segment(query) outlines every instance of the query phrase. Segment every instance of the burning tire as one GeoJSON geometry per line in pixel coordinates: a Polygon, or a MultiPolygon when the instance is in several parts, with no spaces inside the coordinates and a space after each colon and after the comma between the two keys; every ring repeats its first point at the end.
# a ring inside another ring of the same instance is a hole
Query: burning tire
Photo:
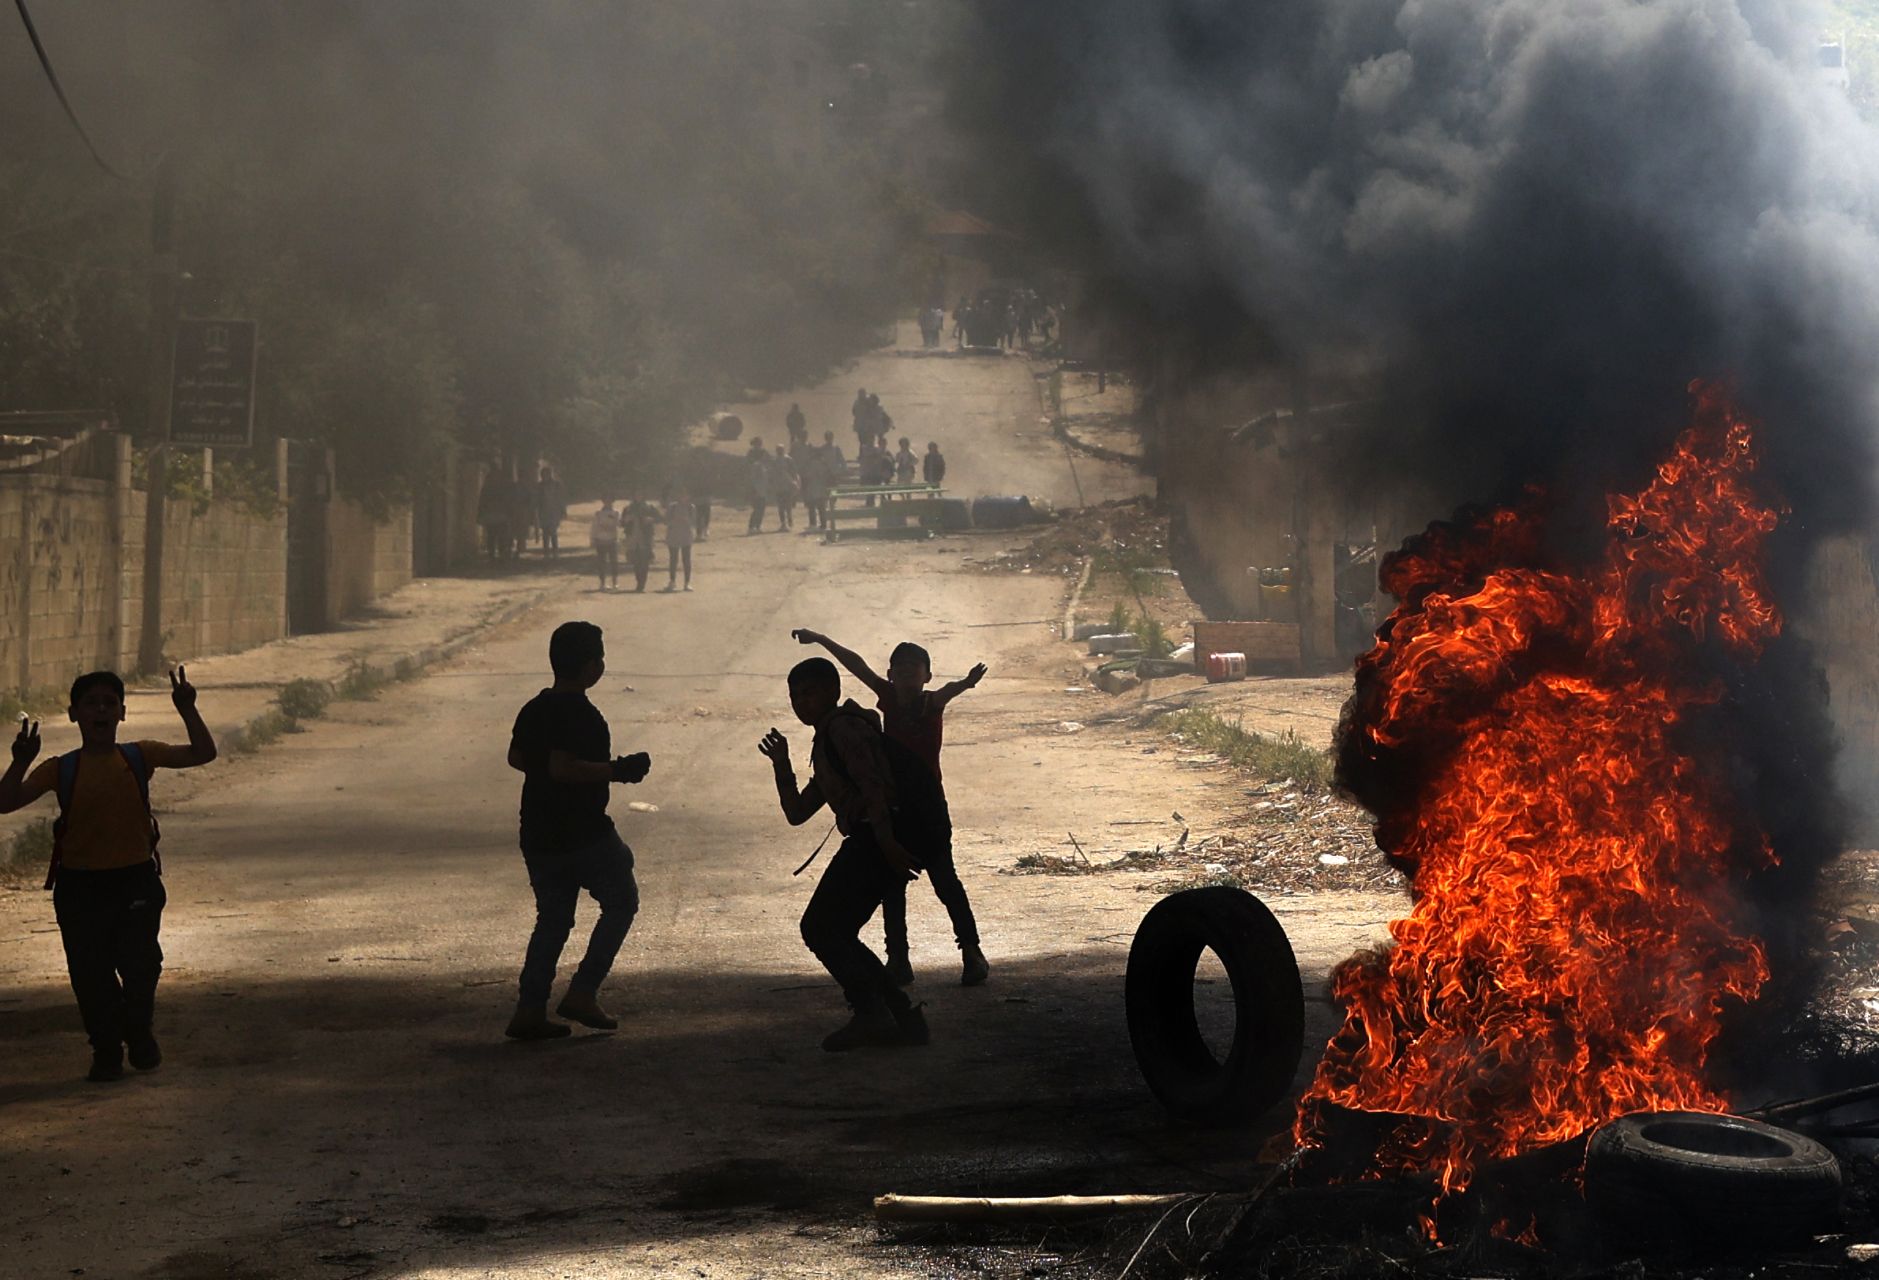
{"type": "Polygon", "coordinates": [[[1589,1143],[1585,1167],[1586,1199],[1608,1226],[1636,1242],[1655,1243],[1683,1242],[1711,1246],[1778,1242],[1832,1229],[1837,1220],[1841,1181],[1837,1160],[1824,1146],[1805,1136],[1740,1117],[1686,1112],[1629,1115],[1599,1128],[1589,1143]]]}
{"type": "Polygon", "coordinates": [[[1132,944],[1127,968],[1125,1001],[1132,1048],[1149,1088],[1170,1112],[1183,1120],[1216,1125],[1248,1124],[1286,1095],[1301,1058],[1303,1042],[1303,994],[1295,957],[1280,923],[1255,896],[1231,887],[1211,887],[1178,892],[1157,903],[1144,918],[1132,944]],[[1202,1036],[1195,1010],[1194,987],[1197,963],[1208,948],[1216,954],[1230,979],[1234,1004],[1234,1035],[1224,1062],[1217,1058],[1202,1036]]]}

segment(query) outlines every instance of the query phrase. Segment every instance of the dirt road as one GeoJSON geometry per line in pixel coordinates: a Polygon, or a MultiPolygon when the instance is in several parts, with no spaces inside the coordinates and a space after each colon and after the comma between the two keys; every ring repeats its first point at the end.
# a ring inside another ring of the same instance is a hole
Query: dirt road
{"type": "MultiPolygon", "coordinates": [[[[1257,1141],[1172,1128],[1138,1083],[1119,999],[1128,938],[1151,900],[1147,876],[1023,877],[1006,874],[1019,856],[1124,822],[1219,811],[1242,784],[1099,734],[1058,732],[1102,695],[1065,692],[1065,652],[1042,623],[1062,610],[1062,580],[980,571],[987,539],[826,547],[805,536],[740,537],[729,518],[699,551],[696,593],[599,596],[571,577],[563,596],[433,674],[335,714],[258,756],[160,780],[169,895],[158,1025],[168,1059],[161,1071],[112,1086],[83,1084],[84,1048],[44,894],[0,897],[0,1115],[0,1224],[7,1275],[140,1277],[918,1275],[918,1257],[879,1241],[865,1219],[869,1196],[884,1191],[1116,1191],[1236,1185],[1257,1141]],[[783,727],[806,762],[807,734],[789,720],[781,674],[804,653],[787,632],[815,625],[875,655],[907,635],[927,640],[942,679],[984,659],[993,675],[950,716],[947,759],[963,871],[995,970],[988,986],[962,990],[944,914],[922,885],[911,894],[917,996],[929,1002],[931,1048],[830,1056],[817,1043],[845,1012],[795,930],[814,876],[790,877],[822,832],[784,824],[756,741],[771,724],[783,727]],[[514,834],[518,778],[502,764],[513,713],[545,680],[547,632],[580,615],[607,629],[610,672],[594,693],[622,750],[650,750],[654,774],[613,806],[637,855],[643,906],[605,995],[623,1029],[536,1046],[501,1039],[532,908],[514,834]]],[[[1074,486],[1037,413],[1033,380],[1021,361],[911,359],[882,353],[803,399],[806,407],[879,387],[895,415],[999,479],[983,487],[1074,499],[1074,486]]],[[[1279,902],[1311,984],[1387,917],[1388,901],[1340,895],[1279,902]]],[[[1145,482],[1082,458],[1082,483],[1119,494],[1145,482]]]]}

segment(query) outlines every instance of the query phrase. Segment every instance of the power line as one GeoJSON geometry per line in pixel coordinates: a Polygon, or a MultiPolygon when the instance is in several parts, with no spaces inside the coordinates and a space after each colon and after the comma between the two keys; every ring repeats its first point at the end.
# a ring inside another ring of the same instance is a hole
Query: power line
{"type": "Polygon", "coordinates": [[[100,153],[74,111],[61,85],[29,13],[25,0],[15,0],[17,9],[44,73],[66,116],[99,167],[110,176],[122,181],[133,180],[112,166],[100,153]]]}

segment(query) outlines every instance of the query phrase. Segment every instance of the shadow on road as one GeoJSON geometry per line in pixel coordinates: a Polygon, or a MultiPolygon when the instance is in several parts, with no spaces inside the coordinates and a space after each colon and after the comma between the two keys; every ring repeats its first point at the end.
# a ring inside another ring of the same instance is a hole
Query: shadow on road
{"type": "MultiPolygon", "coordinates": [[[[223,1198],[235,1260],[265,1257],[283,1275],[341,1242],[384,1263],[436,1245],[491,1266],[539,1253],[710,1234],[759,1214],[853,1224],[880,1191],[1005,1194],[1242,1187],[1264,1139],[1287,1122],[1281,1111],[1256,1130],[1220,1133],[1171,1124],[1139,1082],[1120,1004],[1124,952],[1108,947],[999,967],[988,987],[962,990],[937,969],[912,989],[929,1004],[931,1047],[826,1055],[818,1040],[844,1014],[833,987],[805,972],[695,973],[624,966],[607,993],[623,1029],[527,1046],[500,1038],[511,990],[507,975],[344,974],[313,981],[185,979],[161,995],[164,1068],[110,1087],[77,1081],[83,1050],[70,1005],[54,997],[0,1015],[0,1040],[13,1047],[0,1107],[64,1158],[69,1146],[114,1167],[142,1169],[165,1194],[195,1197],[204,1185],[223,1198]],[[60,1122],[75,1101],[89,1117],[82,1127],[60,1122]]],[[[1329,1011],[1315,1004],[1308,1043],[1322,1044],[1329,1011]]],[[[100,1200],[127,1189],[97,1186],[100,1200]]]]}

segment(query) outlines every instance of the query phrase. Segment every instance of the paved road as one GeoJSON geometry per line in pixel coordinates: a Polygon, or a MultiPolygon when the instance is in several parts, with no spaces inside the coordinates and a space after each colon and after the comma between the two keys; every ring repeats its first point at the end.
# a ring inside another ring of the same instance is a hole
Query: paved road
{"type": "MultiPolygon", "coordinates": [[[[1136,1081],[1120,1016],[1120,976],[1147,877],[1020,877],[1004,874],[1022,852],[1062,848],[1063,832],[1220,807],[1234,784],[1109,740],[1058,732],[1097,695],[1064,692],[1064,652],[1042,624],[1062,608],[1062,581],[979,571],[985,540],[824,547],[810,538],[770,535],[705,543],[693,595],[594,595],[571,579],[562,597],[434,674],[336,714],[274,749],[185,778],[164,777],[169,966],[159,1001],[165,1068],[112,1087],[89,1086],[46,900],[28,893],[0,900],[0,963],[11,976],[0,1011],[1,1234],[11,1242],[5,1272],[27,1276],[518,1276],[907,1274],[915,1261],[864,1226],[868,1197],[883,1190],[1124,1190],[1233,1184],[1251,1156],[1244,1139],[1212,1139],[1167,1127],[1136,1081]],[[960,989],[943,913],[922,886],[912,894],[917,995],[930,1002],[931,1048],[831,1057],[817,1043],[845,1011],[795,931],[813,877],[790,878],[822,831],[783,823],[755,742],[770,724],[791,730],[780,674],[804,652],[787,637],[793,624],[823,628],[876,655],[909,634],[928,640],[943,678],[985,659],[994,675],[957,707],[947,746],[963,873],[977,903],[995,976],[983,989],[960,989]],[[607,629],[610,673],[594,693],[622,748],[650,750],[655,773],[614,807],[637,854],[644,906],[605,997],[624,1019],[621,1032],[524,1047],[500,1038],[531,908],[513,836],[517,779],[501,762],[514,710],[544,682],[546,634],[566,616],[587,616],[607,629]]],[[[1018,363],[874,357],[864,384],[905,377],[900,394],[997,405],[959,423],[956,448],[1039,493],[1068,483],[1061,456],[1000,432],[1022,418],[1031,382],[1018,363]]],[[[1308,967],[1323,969],[1383,917],[1381,905],[1298,901],[1308,967]]],[[[1116,491],[1142,482],[1090,464],[1083,474],[1116,491]]],[[[853,372],[804,404],[848,394],[853,372]]]]}

